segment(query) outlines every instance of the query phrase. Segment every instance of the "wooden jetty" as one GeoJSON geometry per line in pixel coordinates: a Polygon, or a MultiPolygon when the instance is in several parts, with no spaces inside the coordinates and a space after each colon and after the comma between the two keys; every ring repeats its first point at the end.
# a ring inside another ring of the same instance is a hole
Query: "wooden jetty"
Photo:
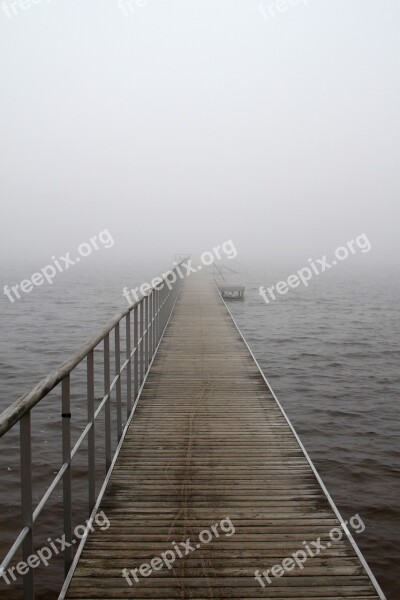
{"type": "Polygon", "coordinates": [[[269,387],[211,279],[200,272],[185,280],[141,394],[100,505],[111,523],[110,529],[90,534],[81,553],[77,555],[60,597],[77,600],[124,599],[215,599],[219,598],[328,599],[370,600],[385,597],[350,535],[333,544],[328,535],[331,529],[339,526],[341,518],[288,419],[269,387]],[[319,540],[328,548],[318,555],[262,586],[255,578],[255,571],[262,573],[304,547],[303,541],[319,540]],[[146,567],[153,559],[189,537],[195,548],[188,555],[175,560],[171,569],[146,567]],[[235,528],[234,535],[214,535],[209,543],[198,543],[200,532],[228,518],[235,528]],[[129,584],[122,574],[123,568],[137,570],[139,581],[129,584]]]}

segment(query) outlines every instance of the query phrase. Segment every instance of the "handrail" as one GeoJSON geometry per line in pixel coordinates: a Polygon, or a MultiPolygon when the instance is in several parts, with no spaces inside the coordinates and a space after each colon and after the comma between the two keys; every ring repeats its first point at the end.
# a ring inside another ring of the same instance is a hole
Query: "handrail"
{"type": "MultiPolygon", "coordinates": [[[[87,476],[90,516],[100,501],[114,464],[116,453],[112,459],[112,438],[117,437],[117,454],[135,410],[149,370],[167,326],[182,285],[182,277],[179,268],[186,258],[158,278],[159,284],[148,288],[148,292],[137,301],[114,316],[97,335],[91,338],[57,368],[40,381],[34,388],[17,400],[0,415],[0,438],[19,423],[20,427],[21,501],[22,524],[20,530],[7,554],[0,563],[0,573],[2,577],[18,551],[22,549],[23,564],[26,564],[34,549],[34,525],[58,485],[62,483],[63,497],[64,538],[68,544],[64,552],[65,576],[69,573],[73,560],[72,544],[73,512],[71,473],[74,459],[84,440],[87,440],[87,476]],[[34,508],[32,488],[32,460],[31,417],[32,409],[60,383],[61,387],[62,458],[61,465],[46,492],[34,508]],[[86,358],[87,394],[87,421],[77,442],[72,447],[71,430],[71,372],[86,358]],[[105,478],[100,491],[96,496],[96,422],[104,409],[105,478]],[[99,405],[95,407],[95,364],[99,359],[102,364],[104,392],[99,405]],[[125,318],[126,336],[123,350],[121,346],[120,326],[125,318]],[[113,332],[114,361],[112,366],[110,358],[110,332],[113,332]],[[103,351],[100,358],[94,351],[101,343],[103,351]],[[122,402],[126,403],[126,414],[122,415],[122,402]],[[112,422],[112,409],[116,410],[116,419],[112,422]],[[127,388],[122,390],[122,374],[127,388]],[[121,354],[124,350],[126,358],[121,362],[121,354]]],[[[34,600],[35,594],[34,574],[31,568],[24,575],[24,600],[34,600]]]]}
{"type": "MultiPolygon", "coordinates": [[[[141,303],[143,299],[155,290],[160,289],[161,283],[156,286],[152,286],[148,293],[133,304],[115,315],[98,334],[92,337],[65,361],[45,377],[28,392],[15,401],[6,409],[0,415],[0,438],[6,433],[28,412],[49,393],[95,348],[115,327],[118,323],[141,303]]],[[[167,277],[159,278],[166,283],[167,277]]],[[[181,265],[186,259],[183,259],[177,266],[181,265]]]]}

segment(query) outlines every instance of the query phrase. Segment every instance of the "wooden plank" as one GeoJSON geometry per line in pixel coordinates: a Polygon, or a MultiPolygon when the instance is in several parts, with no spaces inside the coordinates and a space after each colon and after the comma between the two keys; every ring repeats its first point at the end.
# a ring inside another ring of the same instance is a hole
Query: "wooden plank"
{"type": "Polygon", "coordinates": [[[211,281],[202,273],[186,280],[145,386],[101,505],[111,524],[109,529],[90,534],[66,596],[78,600],[137,598],[183,599],[254,598],[376,600],[379,596],[355,550],[345,535],[334,544],[328,534],[339,522],[290,426],[265,382],[211,281]],[[255,580],[254,572],[272,568],[317,539],[325,549],[263,587],[255,580]],[[193,549],[172,564],[128,584],[121,571],[137,568],[189,539],[193,549]],[[213,534],[208,544],[199,541],[204,529],[213,534]]]}

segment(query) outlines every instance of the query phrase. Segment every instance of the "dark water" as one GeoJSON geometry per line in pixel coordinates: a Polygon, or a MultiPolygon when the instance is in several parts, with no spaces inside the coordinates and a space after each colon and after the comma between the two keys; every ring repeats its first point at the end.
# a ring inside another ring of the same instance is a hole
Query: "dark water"
{"type": "MultiPolygon", "coordinates": [[[[398,580],[400,527],[399,488],[398,398],[400,386],[400,331],[399,306],[400,276],[392,272],[347,271],[343,268],[311,282],[310,288],[293,290],[267,306],[258,294],[258,286],[274,283],[291,272],[243,271],[239,278],[247,285],[244,302],[231,302],[230,307],[244,335],[295,427],[343,516],[347,519],[358,512],[367,527],[356,540],[388,598],[394,600],[400,599],[400,584],[398,580]]],[[[80,269],[62,274],[52,287],[38,288],[13,305],[3,296],[0,300],[0,410],[4,409],[98,330],[116,311],[125,306],[121,293],[123,286],[149,281],[158,270],[104,269],[91,271],[80,269]]],[[[43,494],[60,462],[60,390],[56,390],[34,411],[33,426],[34,435],[35,501],[43,494]]],[[[19,475],[17,434],[9,433],[0,442],[0,550],[2,557],[19,526],[19,475]]],[[[45,545],[48,537],[55,538],[60,535],[61,495],[57,490],[36,531],[37,547],[45,545]]],[[[85,419],[85,375],[83,367],[74,377],[72,390],[73,412],[73,439],[77,439],[85,419]]],[[[84,522],[87,493],[85,478],[85,456],[83,452],[74,469],[75,524],[84,522]]],[[[62,578],[62,564],[54,559],[50,567],[37,572],[42,598],[53,598],[62,578]]],[[[27,274],[15,270],[3,273],[1,285],[20,282],[27,274]]],[[[0,583],[0,597],[6,599],[19,598],[18,588],[8,588],[0,583]]],[[[101,427],[98,445],[99,481],[102,472],[101,427]]]]}

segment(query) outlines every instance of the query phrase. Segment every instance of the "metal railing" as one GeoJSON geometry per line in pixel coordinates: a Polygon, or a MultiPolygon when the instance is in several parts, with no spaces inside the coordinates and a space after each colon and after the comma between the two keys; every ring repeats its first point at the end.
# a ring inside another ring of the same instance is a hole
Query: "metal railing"
{"type": "MultiPolygon", "coordinates": [[[[63,508],[65,541],[70,544],[64,551],[64,570],[66,579],[73,565],[72,540],[73,534],[71,468],[73,460],[85,440],[87,440],[87,468],[89,508],[88,513],[91,520],[102,497],[123,439],[131,420],[153,358],[166,328],[183,281],[178,276],[177,265],[158,286],[152,287],[146,295],[114,317],[99,334],[90,340],[68,359],[41,381],[29,392],[16,401],[0,415],[0,438],[19,424],[20,432],[19,441],[20,451],[21,505],[22,529],[0,565],[0,574],[6,571],[15,555],[21,550],[24,563],[34,552],[34,524],[60,483],[63,488],[62,504],[63,508]],[[31,413],[35,406],[60,384],[62,431],[62,464],[48,489],[35,508],[33,504],[32,471],[31,413]],[[71,374],[82,361],[86,361],[87,423],[75,445],[71,446],[71,374]],[[95,424],[104,408],[105,479],[99,493],[96,497],[96,465],[95,424]],[[95,349],[102,349],[104,394],[99,404],[95,409],[94,379],[95,349]],[[110,335],[115,339],[115,373],[111,380],[110,335]],[[122,412],[122,391],[121,378],[126,371],[126,414],[124,419],[122,412]],[[114,422],[119,443],[113,459],[111,439],[114,422]],[[125,326],[125,348],[121,349],[121,325],[125,326]],[[125,350],[125,359],[121,365],[121,353],[125,350]],[[112,420],[112,410],[114,403],[116,414],[112,420]],[[113,392],[115,403],[111,401],[113,392]]],[[[34,572],[31,567],[23,577],[24,600],[33,600],[35,596],[34,572]]]]}

